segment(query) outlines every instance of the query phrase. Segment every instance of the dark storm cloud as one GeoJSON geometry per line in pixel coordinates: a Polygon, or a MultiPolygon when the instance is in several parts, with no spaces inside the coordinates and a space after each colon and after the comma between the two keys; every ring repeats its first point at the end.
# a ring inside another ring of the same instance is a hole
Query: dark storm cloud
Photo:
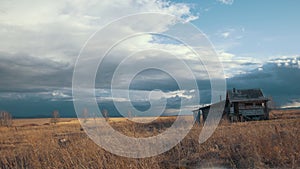
{"type": "Polygon", "coordinates": [[[240,88],[262,88],[266,96],[272,97],[274,99],[278,106],[282,106],[291,101],[299,98],[300,90],[299,80],[300,78],[300,69],[296,67],[288,66],[290,65],[283,66],[279,66],[275,63],[267,63],[262,66],[262,69],[256,69],[252,71],[245,74],[234,77],[227,80],[228,89],[233,87],[240,88]]]}
{"type": "Polygon", "coordinates": [[[72,73],[73,69],[72,65],[66,63],[58,62],[40,57],[33,57],[29,55],[20,53],[16,54],[10,54],[1,52],[0,55],[0,76],[1,80],[0,85],[0,91],[8,91],[12,90],[17,91],[38,89],[41,88],[62,87],[71,86],[72,73]]]}
{"type": "MultiPolygon", "coordinates": [[[[12,54],[1,52],[0,55],[0,79],[1,77],[0,88],[0,92],[28,92],[37,93],[46,91],[51,92],[60,88],[71,88],[72,84],[73,66],[69,63],[58,62],[42,57],[34,57],[27,54],[12,54]]],[[[264,64],[260,69],[256,69],[244,74],[227,79],[227,87],[230,89],[234,87],[239,88],[262,88],[266,96],[272,96],[279,105],[284,105],[287,103],[299,98],[300,85],[298,85],[300,77],[300,69],[295,65],[297,62],[290,59],[283,60],[281,59],[273,59],[272,61],[264,64]],[[279,61],[284,62],[279,64],[279,61]]],[[[131,82],[130,89],[135,90],[149,90],[159,89],[166,92],[178,90],[179,88],[176,80],[171,77],[167,74],[157,70],[148,70],[137,75],[131,82]]],[[[101,65],[97,75],[96,87],[110,89],[111,80],[118,63],[117,63],[109,59],[101,65]]],[[[202,79],[198,77],[197,82],[199,90],[202,95],[205,102],[209,101],[210,93],[210,81],[207,79],[202,79]]],[[[191,83],[188,79],[185,83],[191,83]]],[[[70,91],[68,91],[68,95],[70,95],[70,91]]]]}
{"type": "Polygon", "coordinates": [[[259,65],[260,63],[247,62],[245,63],[241,63],[240,65],[244,66],[248,66],[259,65]]]}

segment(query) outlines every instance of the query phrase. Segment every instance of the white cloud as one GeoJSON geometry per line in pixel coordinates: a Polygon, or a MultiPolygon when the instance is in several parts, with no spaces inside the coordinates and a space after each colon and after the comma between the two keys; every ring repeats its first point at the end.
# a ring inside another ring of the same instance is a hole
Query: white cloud
{"type": "Polygon", "coordinates": [[[293,108],[300,107],[300,102],[298,101],[293,101],[295,102],[288,103],[280,107],[283,108],[293,108]]]}
{"type": "Polygon", "coordinates": [[[175,91],[169,92],[165,94],[167,98],[173,98],[178,97],[182,98],[189,99],[193,98],[193,95],[189,95],[189,91],[182,90],[179,90],[175,91]]]}
{"type": "Polygon", "coordinates": [[[224,38],[228,38],[230,36],[230,32],[224,32],[220,35],[224,38]]]}
{"type": "Polygon", "coordinates": [[[219,38],[223,38],[226,39],[226,40],[228,44],[228,40],[239,40],[243,38],[245,33],[245,28],[243,27],[231,27],[233,28],[228,28],[222,29],[216,32],[216,36],[219,38]]]}
{"type": "Polygon", "coordinates": [[[256,69],[260,67],[263,64],[262,61],[256,59],[252,57],[241,57],[229,52],[224,51],[220,50],[222,51],[218,51],[218,52],[220,59],[222,62],[227,79],[228,78],[241,74],[246,73],[250,70],[256,69]]]}
{"type": "Polygon", "coordinates": [[[226,61],[231,60],[234,56],[235,58],[235,54],[223,51],[219,51],[219,56],[221,57],[222,61],[226,61]]]}
{"type": "Polygon", "coordinates": [[[282,56],[278,57],[275,57],[269,61],[267,62],[272,63],[273,63],[277,65],[279,67],[296,68],[300,68],[300,57],[298,56],[282,56]]]}
{"type": "Polygon", "coordinates": [[[219,2],[223,4],[230,5],[232,5],[234,2],[234,0],[216,0],[219,2]]]}
{"type": "Polygon", "coordinates": [[[245,57],[237,56],[233,53],[227,52],[224,50],[219,50],[218,53],[224,67],[224,70],[227,78],[232,77],[236,75],[247,73],[253,70],[264,71],[263,65],[266,64],[271,63],[276,65],[277,67],[294,68],[300,69],[300,58],[298,55],[286,56],[282,56],[278,57],[278,56],[269,57],[268,60],[265,60],[253,57],[245,57]]]}
{"type": "MultiPolygon", "coordinates": [[[[0,51],[10,53],[25,53],[34,57],[48,58],[59,61],[63,60],[72,61],[76,58],[77,54],[84,43],[91,34],[105,24],[120,17],[140,12],[160,12],[174,15],[187,21],[197,18],[190,12],[190,8],[187,4],[153,0],[137,1],[131,1],[125,0],[119,1],[115,0],[111,1],[100,1],[94,0],[84,1],[71,1],[67,0],[61,1],[51,1],[43,0],[41,1],[28,2],[10,1],[1,1],[0,5],[3,12],[0,16],[1,24],[0,37],[6,41],[0,41],[0,51]]],[[[166,22],[154,22],[156,27],[163,27],[170,23],[166,22]]],[[[118,31],[124,28],[120,27],[118,31]]]]}
{"type": "Polygon", "coordinates": [[[71,96],[66,94],[61,91],[57,90],[56,90],[52,92],[52,96],[56,98],[70,98],[71,96]]]}

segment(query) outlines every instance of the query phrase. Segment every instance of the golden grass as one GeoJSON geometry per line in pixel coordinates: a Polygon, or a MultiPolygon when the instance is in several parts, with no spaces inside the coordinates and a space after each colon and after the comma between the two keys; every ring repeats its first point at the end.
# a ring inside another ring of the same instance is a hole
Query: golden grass
{"type": "MultiPolygon", "coordinates": [[[[266,121],[258,121],[239,123],[222,123],[217,129],[211,138],[201,145],[198,142],[199,133],[201,132],[201,126],[194,126],[190,133],[174,148],[162,154],[155,157],[140,159],[133,159],[117,156],[106,151],[90,140],[84,132],[76,119],[61,119],[57,125],[42,125],[49,122],[49,119],[40,119],[14,120],[14,127],[7,128],[5,127],[0,128],[0,168],[114,168],[202,168],[211,168],[215,167],[226,168],[300,168],[300,118],[294,116],[299,111],[293,112],[286,112],[293,114],[292,118],[278,118],[283,116],[276,115],[285,112],[279,111],[273,111],[271,114],[272,120],[266,121]],[[58,140],[64,137],[68,142],[61,144],[58,140]],[[25,124],[36,124],[36,126],[25,124]]],[[[173,116],[168,118],[160,118],[150,124],[136,124],[120,118],[110,118],[109,123],[117,130],[127,135],[137,137],[144,137],[158,134],[171,125],[175,119],[173,116]]]]}

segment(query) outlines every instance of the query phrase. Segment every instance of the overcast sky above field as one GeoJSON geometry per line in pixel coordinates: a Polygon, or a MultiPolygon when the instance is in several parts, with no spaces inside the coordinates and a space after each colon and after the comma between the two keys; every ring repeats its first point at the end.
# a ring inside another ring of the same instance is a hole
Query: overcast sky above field
{"type": "MultiPolygon", "coordinates": [[[[300,15],[299,11],[300,1],[270,0],[263,1],[257,0],[248,1],[220,0],[180,0],[166,1],[144,0],[90,0],[86,1],[72,0],[53,1],[37,0],[27,1],[1,0],[0,8],[0,108],[21,115],[25,112],[46,112],[52,109],[60,109],[65,110],[62,103],[72,101],[71,89],[74,66],[80,50],[91,35],[105,25],[121,17],[142,12],[159,12],[174,15],[179,18],[176,22],[191,22],[205,34],[214,46],[223,65],[228,88],[262,88],[265,94],[273,97],[279,107],[300,107],[300,53],[299,49],[300,29],[300,15]]],[[[174,85],[174,80],[167,75],[151,70],[136,78],[132,86],[133,91],[132,96],[133,101],[145,101],[148,91],[156,88],[163,90],[170,102],[179,98],[188,100],[193,97],[194,90],[177,90],[178,86],[174,85]]],[[[145,47],[154,47],[172,51],[180,55],[198,71],[203,72],[186,48],[179,44],[167,42],[153,35],[144,35],[122,44],[119,51],[115,52],[116,57],[120,55],[128,55],[132,53],[132,44],[138,44],[134,48],[145,47]]],[[[107,87],[106,77],[111,75],[112,69],[117,63],[108,59],[103,69],[103,76],[99,75],[101,80],[97,85],[96,95],[99,100],[110,100],[111,96],[107,87]]],[[[157,31],[167,31],[174,21],[159,22],[148,17],[149,23],[154,25],[153,29],[157,31]]],[[[207,74],[199,74],[197,82],[203,86],[202,94],[209,91],[207,74]]],[[[110,35],[112,40],[116,34],[130,30],[126,25],[121,25],[119,29],[111,30],[110,35]]],[[[169,65],[176,67],[177,62],[170,59],[166,59],[169,65]]],[[[165,64],[165,62],[152,60],[156,66],[165,64]]],[[[121,102],[127,100],[120,95],[116,100],[121,102]]],[[[180,69],[175,72],[184,79],[185,74],[181,74],[180,69]]],[[[138,61],[143,56],[137,55],[132,61],[138,61]]],[[[121,85],[119,94],[123,92],[121,85]]]]}

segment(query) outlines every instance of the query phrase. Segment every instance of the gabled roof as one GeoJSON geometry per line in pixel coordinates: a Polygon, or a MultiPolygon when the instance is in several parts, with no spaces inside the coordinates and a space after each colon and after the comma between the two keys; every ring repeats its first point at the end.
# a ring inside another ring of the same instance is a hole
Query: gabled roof
{"type": "Polygon", "coordinates": [[[266,101],[269,99],[265,97],[264,96],[261,89],[234,89],[232,90],[228,90],[227,92],[227,96],[230,102],[238,102],[249,101],[262,100],[266,101]]]}

